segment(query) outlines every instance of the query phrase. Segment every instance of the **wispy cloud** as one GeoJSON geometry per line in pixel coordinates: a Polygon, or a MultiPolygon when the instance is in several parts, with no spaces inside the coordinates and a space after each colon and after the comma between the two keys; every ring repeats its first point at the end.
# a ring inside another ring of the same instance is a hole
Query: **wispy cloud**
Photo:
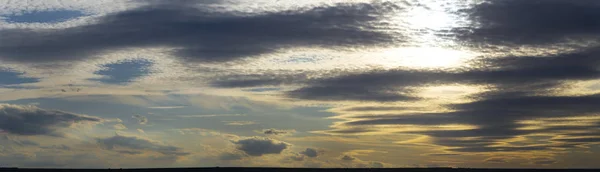
{"type": "Polygon", "coordinates": [[[177,115],[178,117],[185,118],[199,118],[216,117],[233,117],[242,116],[246,116],[246,114],[209,114],[205,115],[177,115]]]}
{"type": "Polygon", "coordinates": [[[155,106],[153,107],[149,107],[147,108],[154,109],[175,109],[184,108],[187,106],[155,106]]]}
{"type": "Polygon", "coordinates": [[[227,125],[237,126],[250,125],[257,124],[256,122],[252,121],[222,121],[227,125]]]}

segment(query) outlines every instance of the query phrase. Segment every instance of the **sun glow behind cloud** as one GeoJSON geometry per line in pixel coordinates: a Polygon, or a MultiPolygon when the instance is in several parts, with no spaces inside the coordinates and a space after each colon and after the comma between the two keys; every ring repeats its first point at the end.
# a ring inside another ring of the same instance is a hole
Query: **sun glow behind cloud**
{"type": "MultiPolygon", "coordinates": [[[[504,0],[481,6],[473,5],[486,0],[450,1],[424,0],[282,0],[168,1],[74,1],[68,0],[44,1],[0,0],[0,103],[39,106],[37,112],[60,118],[60,114],[89,115],[104,119],[99,125],[62,127],[60,123],[48,127],[64,128],[65,141],[46,137],[24,136],[22,125],[0,122],[0,136],[10,134],[10,139],[0,138],[0,145],[12,145],[16,150],[7,153],[0,149],[0,162],[5,157],[18,158],[8,163],[60,166],[62,162],[98,167],[194,166],[203,165],[314,167],[387,167],[437,163],[441,165],[463,164],[467,167],[562,167],[570,163],[564,157],[593,155],[577,153],[598,151],[592,145],[599,143],[598,92],[598,52],[554,42],[573,35],[593,38],[598,29],[593,20],[599,8],[589,1],[552,0],[532,4],[528,1],[504,0]],[[53,11],[78,11],[50,17],[58,20],[38,17],[53,11]],[[37,159],[19,159],[20,153],[39,156],[37,159]],[[569,14],[542,10],[571,8],[569,14]],[[545,22],[549,18],[562,25],[556,29],[545,22]],[[97,158],[85,163],[79,154],[97,158]],[[477,22],[494,24],[482,30],[477,22]],[[99,141],[105,141],[103,150],[98,148],[99,141]],[[117,149],[106,145],[125,146],[117,149]],[[143,117],[145,122],[131,116],[143,117]]],[[[12,117],[16,112],[0,111],[12,117]]]]}

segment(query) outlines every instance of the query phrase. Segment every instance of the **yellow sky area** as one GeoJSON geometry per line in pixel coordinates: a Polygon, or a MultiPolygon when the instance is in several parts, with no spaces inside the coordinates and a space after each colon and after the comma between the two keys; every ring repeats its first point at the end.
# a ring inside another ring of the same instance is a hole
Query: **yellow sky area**
{"type": "Polygon", "coordinates": [[[581,96],[586,95],[599,94],[600,92],[600,80],[590,80],[588,81],[577,81],[569,83],[566,88],[560,90],[555,92],[554,94],[561,96],[581,96]]]}
{"type": "MultiPolygon", "coordinates": [[[[600,123],[600,115],[594,115],[590,116],[577,116],[573,117],[551,118],[538,118],[530,120],[524,120],[516,122],[527,126],[519,128],[521,130],[536,130],[545,129],[551,127],[561,127],[592,126],[596,126],[599,121],[600,123]]],[[[543,134],[542,132],[537,134],[543,134]]]]}
{"type": "Polygon", "coordinates": [[[381,67],[388,68],[406,67],[409,68],[428,68],[434,69],[443,68],[447,68],[468,67],[465,62],[476,57],[476,53],[463,50],[454,49],[438,47],[401,47],[399,48],[395,48],[383,50],[379,53],[374,53],[374,56],[381,58],[375,58],[375,61],[380,63],[381,67]]]}

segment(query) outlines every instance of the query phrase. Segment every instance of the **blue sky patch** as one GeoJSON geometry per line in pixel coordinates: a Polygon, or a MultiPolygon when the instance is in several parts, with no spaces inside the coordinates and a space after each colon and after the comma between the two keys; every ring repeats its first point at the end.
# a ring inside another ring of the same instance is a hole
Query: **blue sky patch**
{"type": "Polygon", "coordinates": [[[18,23],[54,23],[66,21],[75,18],[79,17],[84,16],[84,13],[80,11],[68,10],[58,10],[56,11],[37,11],[27,12],[22,14],[16,15],[5,16],[7,21],[9,22],[18,23]]]}
{"type": "Polygon", "coordinates": [[[140,77],[147,76],[150,72],[148,68],[154,63],[147,60],[133,60],[131,61],[126,61],[118,63],[106,64],[102,66],[104,69],[95,72],[95,74],[102,75],[105,77],[98,79],[91,79],[93,80],[102,82],[108,84],[125,84],[130,82],[140,77]]]}
{"type": "Polygon", "coordinates": [[[11,71],[4,70],[0,69],[0,86],[11,85],[29,83],[33,83],[38,82],[38,79],[34,78],[26,78],[21,76],[22,73],[19,73],[11,71]]]}

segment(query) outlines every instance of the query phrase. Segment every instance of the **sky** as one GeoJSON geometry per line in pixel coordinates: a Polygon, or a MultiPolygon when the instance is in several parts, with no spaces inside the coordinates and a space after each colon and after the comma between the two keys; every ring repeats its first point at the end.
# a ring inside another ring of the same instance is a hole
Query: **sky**
{"type": "Polygon", "coordinates": [[[600,168],[596,160],[600,153],[600,33],[600,2],[595,0],[307,0],[52,0],[0,0],[0,166],[70,168],[244,167],[392,168],[397,167],[546,168],[600,168]]]}

